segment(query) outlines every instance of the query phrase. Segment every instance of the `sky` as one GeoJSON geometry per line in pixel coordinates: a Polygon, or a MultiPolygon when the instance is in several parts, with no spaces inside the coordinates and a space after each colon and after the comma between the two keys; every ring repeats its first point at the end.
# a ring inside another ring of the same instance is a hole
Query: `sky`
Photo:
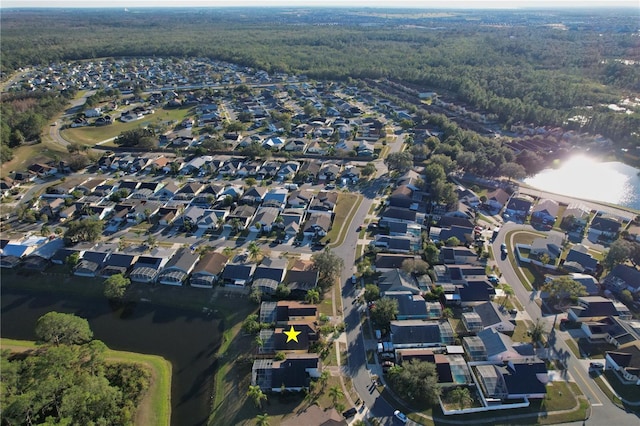
{"type": "Polygon", "coordinates": [[[502,8],[606,8],[628,7],[640,10],[640,0],[489,0],[449,0],[445,2],[435,2],[412,0],[351,0],[347,2],[343,0],[179,0],[82,0],[0,0],[0,8],[28,8],[32,7],[61,8],[129,8],[133,9],[144,7],[256,7],[275,6],[298,7],[350,7],[396,8],[451,9],[456,8],[479,9],[502,8]]]}

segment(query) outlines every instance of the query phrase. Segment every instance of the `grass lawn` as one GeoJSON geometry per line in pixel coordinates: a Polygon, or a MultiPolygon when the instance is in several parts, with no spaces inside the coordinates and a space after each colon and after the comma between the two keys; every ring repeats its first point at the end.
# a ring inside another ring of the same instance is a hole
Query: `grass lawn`
{"type": "Polygon", "coordinates": [[[325,293],[324,298],[320,303],[318,307],[318,312],[320,315],[323,314],[329,316],[334,316],[333,308],[333,304],[332,295],[335,290],[337,286],[333,286],[330,290],[325,293]]]}
{"type": "Polygon", "coordinates": [[[516,321],[516,327],[513,334],[511,338],[515,342],[530,342],[532,338],[528,335],[528,331],[531,324],[529,321],[516,321]]]}
{"type": "Polygon", "coordinates": [[[39,144],[21,146],[13,150],[14,156],[12,160],[4,163],[0,169],[0,177],[5,177],[15,170],[24,170],[30,165],[39,162],[45,163],[53,159],[65,159],[69,154],[65,147],[52,142],[43,142],[39,144]]]}
{"type": "Polygon", "coordinates": [[[605,380],[602,376],[599,376],[594,378],[594,380],[604,394],[610,399],[612,403],[616,404],[618,406],[622,407],[623,405],[622,401],[611,391],[610,387],[606,385],[605,380]]]}
{"type": "Polygon", "coordinates": [[[632,402],[640,402],[640,394],[638,391],[638,385],[633,385],[623,384],[618,378],[615,372],[611,370],[607,370],[603,373],[608,382],[611,386],[616,392],[622,398],[632,402]]]}
{"type": "Polygon", "coordinates": [[[337,202],[334,211],[334,218],[332,228],[322,240],[325,243],[329,241],[331,242],[331,246],[338,246],[342,244],[345,238],[352,216],[357,210],[362,200],[362,195],[351,193],[339,193],[337,202]]]}
{"type": "Polygon", "coordinates": [[[92,145],[119,136],[122,132],[132,130],[143,127],[146,127],[151,124],[159,124],[163,122],[180,121],[192,114],[195,110],[191,107],[183,107],[185,108],[167,109],[161,109],[152,115],[148,115],[141,119],[133,122],[125,123],[117,120],[111,125],[97,127],[92,126],[73,128],[68,128],[61,131],[62,138],[70,142],[74,142],[87,145],[92,145]]]}
{"type": "MultiPolygon", "coordinates": [[[[141,364],[151,372],[150,386],[138,407],[135,423],[137,425],[169,425],[171,417],[171,377],[172,367],[170,362],[159,356],[120,351],[108,350],[105,355],[107,360],[122,363],[132,363],[141,364]]],[[[0,339],[0,347],[17,351],[23,351],[36,348],[35,342],[6,339],[0,339]]]]}

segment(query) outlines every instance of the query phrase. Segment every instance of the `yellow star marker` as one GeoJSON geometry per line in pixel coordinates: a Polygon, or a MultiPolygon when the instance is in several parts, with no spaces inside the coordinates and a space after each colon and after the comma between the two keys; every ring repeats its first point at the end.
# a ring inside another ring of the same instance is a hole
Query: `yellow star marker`
{"type": "Polygon", "coordinates": [[[297,336],[302,333],[300,332],[295,330],[293,326],[294,325],[292,325],[289,331],[284,331],[284,335],[285,333],[287,335],[287,339],[286,343],[287,343],[292,340],[293,340],[296,342],[298,342],[298,338],[297,336]]]}

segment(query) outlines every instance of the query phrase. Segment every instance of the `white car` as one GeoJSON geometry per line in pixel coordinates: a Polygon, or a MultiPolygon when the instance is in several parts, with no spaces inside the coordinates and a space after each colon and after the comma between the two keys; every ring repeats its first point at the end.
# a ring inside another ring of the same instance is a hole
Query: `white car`
{"type": "Polygon", "coordinates": [[[406,415],[398,410],[395,410],[393,415],[403,423],[406,423],[407,421],[408,420],[406,415]]]}

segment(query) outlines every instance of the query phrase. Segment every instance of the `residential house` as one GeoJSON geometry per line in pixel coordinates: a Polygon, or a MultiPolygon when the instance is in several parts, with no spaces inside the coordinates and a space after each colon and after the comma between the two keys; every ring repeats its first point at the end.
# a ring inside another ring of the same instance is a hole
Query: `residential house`
{"type": "Polygon", "coordinates": [[[305,236],[310,237],[325,237],[331,228],[331,221],[332,223],[331,213],[325,212],[319,212],[315,211],[310,213],[304,225],[303,230],[305,236]]]}
{"type": "Polygon", "coordinates": [[[570,220],[576,224],[582,227],[586,226],[588,219],[589,219],[590,209],[584,205],[580,203],[573,203],[569,204],[563,213],[563,221],[570,220]]]}
{"type": "Polygon", "coordinates": [[[404,261],[413,261],[420,260],[420,257],[415,255],[402,254],[386,253],[378,253],[376,255],[375,264],[374,262],[375,271],[383,273],[393,269],[401,269],[404,261]]]}
{"type": "Polygon", "coordinates": [[[169,260],[158,276],[156,281],[162,284],[182,286],[188,276],[194,268],[199,259],[199,254],[193,252],[187,248],[180,248],[169,260]]]}
{"type": "MultiPolygon", "coordinates": [[[[283,391],[298,392],[309,388],[312,379],[320,377],[321,367],[319,355],[311,353],[303,354],[289,353],[284,360],[278,361],[271,359],[258,359],[254,361],[252,368],[251,383],[255,386],[259,386],[262,391],[279,393],[283,391]]],[[[337,420],[335,424],[341,424],[341,420],[337,420]]],[[[331,423],[322,423],[325,424],[334,424],[331,419],[331,423]]]]}
{"type": "Polygon", "coordinates": [[[484,397],[488,399],[501,400],[543,399],[546,395],[546,385],[549,380],[548,374],[545,363],[539,360],[537,361],[511,361],[498,364],[486,364],[473,366],[472,369],[478,379],[479,385],[484,397]]]}
{"type": "Polygon", "coordinates": [[[306,209],[314,198],[313,192],[307,189],[298,189],[300,190],[295,190],[290,193],[287,199],[286,206],[292,208],[306,209]]]}
{"type": "Polygon", "coordinates": [[[289,300],[274,302],[262,302],[261,305],[259,318],[261,323],[285,325],[292,321],[302,321],[313,322],[317,320],[317,306],[315,305],[289,300]]]}
{"type": "Polygon", "coordinates": [[[280,211],[278,208],[272,207],[260,207],[257,211],[251,227],[249,228],[251,232],[262,232],[269,233],[273,228],[276,224],[276,219],[278,218],[280,211]]]}
{"type": "Polygon", "coordinates": [[[190,286],[201,288],[213,288],[213,285],[217,282],[220,275],[228,261],[228,257],[216,252],[208,252],[202,256],[196,265],[194,266],[190,280],[190,286]]]}
{"type": "Polygon", "coordinates": [[[133,255],[121,253],[111,253],[103,263],[99,275],[104,278],[107,278],[113,275],[119,274],[126,276],[137,259],[138,255],[133,255]]]}
{"type": "Polygon", "coordinates": [[[563,266],[566,269],[570,271],[583,273],[595,273],[598,267],[598,260],[592,257],[588,252],[588,248],[581,244],[575,244],[568,253],[564,261],[563,266]]]}
{"type": "Polygon", "coordinates": [[[614,292],[620,292],[626,289],[637,295],[640,290],[640,271],[628,265],[616,265],[604,279],[603,283],[614,292]]]}
{"type": "Polygon", "coordinates": [[[53,255],[50,260],[53,264],[62,265],[66,264],[67,260],[73,253],[78,253],[81,258],[82,251],[77,249],[69,248],[60,248],[53,255]]]}
{"type": "Polygon", "coordinates": [[[201,192],[204,187],[204,185],[200,183],[196,182],[190,182],[181,187],[178,191],[173,198],[176,200],[191,200],[197,196],[201,192]]]}
{"type": "Polygon", "coordinates": [[[167,263],[167,258],[156,256],[140,256],[133,266],[129,276],[132,282],[150,283],[154,282],[163,266],[167,263]]]}
{"type": "Polygon", "coordinates": [[[390,322],[391,340],[394,349],[417,348],[433,347],[451,345],[455,343],[454,334],[450,324],[446,321],[435,321],[407,320],[399,321],[395,320],[390,322]]]}
{"type": "Polygon", "coordinates": [[[157,202],[153,201],[135,200],[131,200],[134,201],[133,206],[127,213],[126,218],[128,222],[135,223],[139,223],[145,220],[149,219],[153,216],[159,211],[161,204],[157,202]]]}
{"type": "Polygon", "coordinates": [[[365,140],[361,140],[357,146],[356,149],[358,157],[359,156],[364,156],[369,157],[374,155],[374,144],[370,142],[365,140]]]}
{"type": "Polygon", "coordinates": [[[619,316],[618,311],[612,300],[599,296],[586,296],[582,297],[579,297],[577,306],[573,306],[569,309],[567,317],[572,322],[598,321],[610,316],[619,316]]]}
{"type": "Polygon", "coordinates": [[[271,189],[264,195],[262,203],[263,207],[275,207],[279,209],[284,209],[288,195],[288,190],[280,187],[276,187],[271,189]]]}
{"type": "Polygon", "coordinates": [[[247,288],[251,281],[257,265],[253,263],[231,263],[226,265],[222,273],[223,284],[227,287],[234,287],[247,288]]]}
{"type": "Polygon", "coordinates": [[[393,207],[406,208],[410,208],[414,202],[413,195],[414,192],[412,188],[407,185],[400,185],[395,188],[389,197],[388,196],[389,205],[393,207]]]}
{"type": "Polygon", "coordinates": [[[167,226],[173,223],[176,218],[180,214],[181,210],[178,206],[174,207],[163,207],[159,208],[155,216],[158,220],[158,224],[162,226],[167,226]]]}
{"type": "Polygon", "coordinates": [[[179,187],[172,181],[164,181],[165,185],[153,194],[153,198],[162,201],[167,201],[172,199],[178,193],[179,187]]]}
{"type": "Polygon", "coordinates": [[[267,187],[257,187],[255,186],[250,188],[242,195],[241,202],[246,204],[257,205],[261,204],[266,193],[267,193],[268,189],[267,187]]]}
{"type": "Polygon", "coordinates": [[[284,150],[288,152],[298,152],[303,153],[305,150],[307,146],[308,142],[302,139],[294,139],[290,141],[284,146],[284,150]]]}
{"type": "Polygon", "coordinates": [[[286,161],[280,168],[277,173],[277,178],[282,181],[287,180],[293,179],[293,177],[297,174],[300,167],[300,163],[296,161],[286,161]]]}
{"type": "Polygon", "coordinates": [[[390,222],[411,223],[417,223],[421,224],[424,220],[424,215],[412,210],[394,207],[389,207],[380,215],[379,226],[386,227],[390,222]]]}
{"type": "Polygon", "coordinates": [[[418,295],[422,293],[422,290],[413,276],[400,269],[392,269],[382,273],[378,280],[378,286],[382,294],[392,291],[408,291],[414,295],[418,295]]]}
{"type": "Polygon", "coordinates": [[[635,341],[622,346],[614,351],[607,352],[605,358],[605,368],[608,370],[613,370],[622,383],[627,384],[633,384],[640,386],[640,341],[635,341]]]}
{"type": "Polygon", "coordinates": [[[247,228],[251,222],[257,210],[255,207],[248,205],[240,205],[235,208],[227,217],[224,226],[225,228],[230,229],[237,228],[237,230],[243,230],[247,228]]]}
{"type": "Polygon", "coordinates": [[[340,165],[333,161],[329,161],[322,164],[318,171],[317,176],[319,183],[326,183],[331,182],[336,180],[340,173],[341,169],[340,165]]]}
{"type": "Polygon", "coordinates": [[[278,327],[277,325],[275,329],[264,329],[260,331],[259,335],[264,345],[258,348],[259,354],[274,354],[278,352],[294,353],[303,354],[308,352],[311,345],[318,340],[319,336],[315,326],[312,322],[302,321],[291,321],[278,327]],[[298,333],[297,340],[289,340],[285,332],[289,332],[292,326],[298,333]]]}
{"type": "MultiPolygon", "coordinates": [[[[596,278],[590,275],[579,273],[571,273],[567,276],[571,279],[579,283],[584,287],[586,291],[588,296],[594,296],[600,294],[600,286],[596,278]]],[[[557,278],[555,275],[553,278],[557,278]]],[[[546,279],[550,279],[550,277],[546,279]]]]}
{"type": "Polygon", "coordinates": [[[318,161],[312,160],[305,160],[301,166],[298,174],[300,175],[304,174],[307,178],[307,182],[310,182],[316,180],[320,171],[321,165],[318,161]]]}
{"type": "Polygon", "coordinates": [[[640,341],[640,335],[637,329],[633,327],[632,323],[619,317],[610,316],[598,321],[588,322],[583,322],[580,327],[589,340],[596,343],[604,341],[618,348],[631,342],[640,341]]]}
{"type": "Polygon", "coordinates": [[[97,277],[103,264],[109,255],[109,253],[105,252],[85,251],[82,255],[79,262],[74,269],[74,275],[88,277],[97,277]]]}
{"type": "Polygon", "coordinates": [[[589,233],[596,236],[602,236],[606,238],[615,238],[620,231],[622,224],[617,218],[604,215],[598,214],[592,220],[589,226],[589,233]]]}
{"type": "Polygon", "coordinates": [[[485,279],[480,280],[469,280],[462,286],[457,286],[456,291],[458,298],[453,299],[453,303],[458,303],[462,306],[476,306],[484,303],[492,299],[495,295],[495,288],[485,279]]]}
{"type": "Polygon", "coordinates": [[[277,259],[265,258],[260,265],[257,266],[253,275],[253,282],[252,286],[260,289],[261,293],[267,295],[273,295],[277,287],[284,279],[286,273],[287,259],[277,259]]]}
{"type": "Polygon", "coordinates": [[[550,234],[543,238],[542,237],[534,239],[530,247],[530,256],[537,256],[539,260],[542,256],[547,255],[551,263],[556,264],[562,253],[562,237],[555,234],[550,234]]]}
{"type": "Polygon", "coordinates": [[[320,191],[313,199],[309,204],[308,210],[310,211],[329,212],[333,212],[337,203],[338,197],[338,193],[334,192],[320,191]]]}
{"type": "Polygon", "coordinates": [[[511,197],[505,209],[505,219],[511,216],[523,220],[528,216],[531,210],[532,205],[534,201],[532,197],[525,195],[515,195],[511,197]]]}
{"type": "Polygon", "coordinates": [[[438,384],[442,385],[449,384],[454,384],[463,385],[472,383],[471,373],[463,356],[459,354],[448,354],[440,353],[439,349],[419,348],[417,349],[400,349],[396,350],[396,361],[401,365],[414,359],[420,361],[435,364],[438,380],[438,384]]]}
{"type": "Polygon", "coordinates": [[[262,179],[272,178],[276,176],[278,171],[282,167],[282,163],[274,160],[270,160],[265,162],[257,172],[257,178],[262,179]]]}
{"type": "Polygon", "coordinates": [[[496,303],[488,301],[473,307],[474,312],[478,315],[481,321],[482,329],[492,328],[498,331],[506,333],[513,333],[516,327],[514,319],[507,317],[496,303]]]}
{"type": "Polygon", "coordinates": [[[467,248],[461,247],[443,247],[440,252],[440,256],[443,262],[447,265],[455,264],[456,265],[476,265],[482,263],[481,259],[479,259],[477,253],[467,248]]]}
{"type": "Polygon", "coordinates": [[[463,346],[470,359],[476,361],[502,361],[522,359],[533,356],[533,347],[530,343],[522,344],[514,344],[510,337],[492,328],[487,328],[477,333],[477,336],[463,337],[463,346]]]}
{"type": "Polygon", "coordinates": [[[486,198],[487,196],[487,201],[485,202],[488,206],[494,210],[499,211],[506,205],[509,200],[510,196],[511,195],[501,188],[498,188],[494,190],[487,193],[486,198]]]}
{"type": "Polygon", "coordinates": [[[396,316],[396,320],[425,320],[430,319],[427,310],[427,305],[425,299],[420,295],[416,295],[409,291],[385,291],[383,296],[397,301],[398,307],[398,312],[396,316]]]}
{"type": "Polygon", "coordinates": [[[559,210],[559,204],[557,201],[550,199],[542,199],[533,207],[532,216],[532,221],[538,221],[536,222],[552,225],[554,224],[558,214],[559,210]]]}
{"type": "Polygon", "coordinates": [[[304,300],[308,291],[317,287],[318,277],[318,271],[314,269],[299,270],[297,269],[291,269],[287,271],[284,281],[284,284],[291,290],[290,298],[297,300],[304,300]]]}

